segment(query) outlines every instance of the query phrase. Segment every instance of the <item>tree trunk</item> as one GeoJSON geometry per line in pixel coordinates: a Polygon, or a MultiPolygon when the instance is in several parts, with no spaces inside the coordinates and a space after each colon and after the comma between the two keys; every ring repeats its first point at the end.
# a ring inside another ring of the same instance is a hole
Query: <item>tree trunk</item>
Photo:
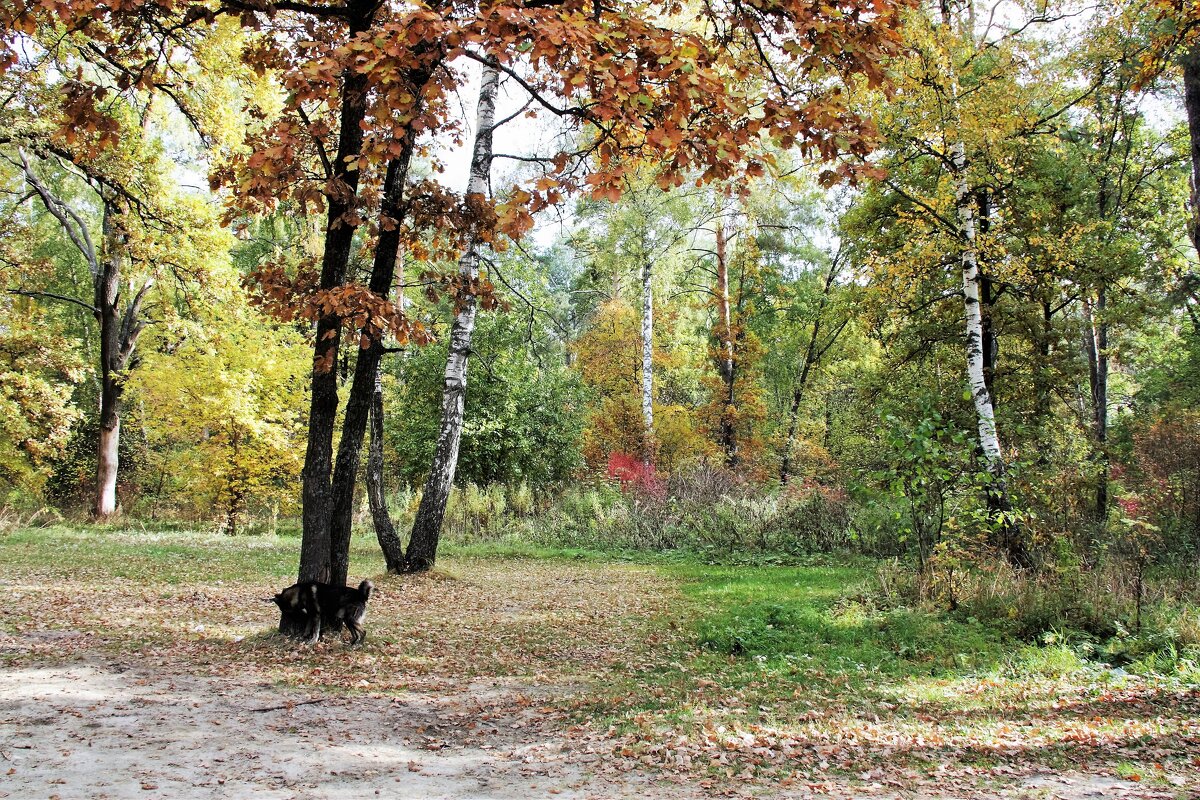
{"type": "MultiPolygon", "coordinates": [[[[349,550],[352,528],[355,489],[359,470],[362,444],[365,434],[384,347],[381,335],[371,337],[365,348],[359,349],[349,396],[345,410],[336,464],[331,485],[330,544],[330,583],[340,586],[346,583],[349,567],[349,550]]],[[[401,156],[389,162],[385,177],[381,215],[392,220],[390,224],[381,227],[376,247],[369,288],[376,295],[387,299],[394,282],[404,211],[403,205],[408,169],[413,149],[408,136],[404,142],[401,156]]]]}
{"type": "Polygon", "coordinates": [[[1035,416],[1039,423],[1043,425],[1050,421],[1049,416],[1051,409],[1051,373],[1050,356],[1052,351],[1053,333],[1053,309],[1049,300],[1041,300],[1042,310],[1041,328],[1036,340],[1037,362],[1035,373],[1035,416]]]}
{"type": "Polygon", "coordinates": [[[993,315],[993,307],[995,300],[992,281],[986,275],[980,274],[980,295],[981,333],[983,364],[983,376],[991,404],[995,408],[998,403],[995,386],[995,374],[998,357],[998,337],[995,330],[993,315]]]}
{"type": "Polygon", "coordinates": [[[112,208],[106,204],[103,223],[104,252],[100,272],[95,281],[95,297],[96,317],[99,324],[101,380],[96,494],[92,512],[92,518],[102,522],[118,513],[116,490],[119,465],[119,448],[121,403],[123,391],[117,369],[119,346],[119,322],[118,311],[120,275],[117,254],[123,243],[112,208]]]}
{"type": "Polygon", "coordinates": [[[976,209],[967,179],[965,149],[960,141],[951,147],[951,156],[955,171],[957,212],[961,228],[962,246],[961,256],[966,336],[967,377],[977,419],[978,442],[990,480],[987,489],[988,507],[998,524],[999,543],[1013,566],[1030,567],[1028,555],[1016,529],[1006,517],[1011,507],[1007,493],[1005,464],[999,440],[991,394],[985,379],[985,346],[980,291],[981,280],[978,257],[976,209]]]}
{"type": "Polygon", "coordinates": [[[1092,424],[1097,450],[1096,457],[1101,468],[1097,477],[1095,515],[1098,520],[1102,521],[1107,518],[1109,469],[1107,450],[1107,397],[1109,365],[1108,360],[1108,324],[1105,319],[1106,291],[1102,286],[1098,291],[1094,307],[1091,302],[1084,301],[1085,322],[1084,345],[1088,360],[1092,424]]]}
{"type": "Polygon", "coordinates": [[[716,293],[718,308],[717,340],[719,345],[718,371],[723,383],[724,406],[721,411],[719,431],[719,442],[725,454],[726,467],[735,467],[738,461],[738,444],[733,416],[736,402],[734,344],[729,286],[726,238],[723,221],[717,220],[715,233],[717,278],[716,293]]]}
{"type": "Polygon", "coordinates": [[[641,274],[642,282],[642,312],[641,327],[642,349],[641,370],[643,430],[642,459],[645,464],[652,464],[654,460],[653,393],[653,318],[652,267],[649,253],[644,248],[641,274]]]}
{"type": "Polygon", "coordinates": [[[1180,60],[1183,69],[1184,87],[1184,102],[1187,119],[1190,142],[1191,170],[1191,219],[1189,223],[1189,237],[1198,253],[1200,253],[1200,44],[1192,46],[1180,60]]]}
{"type": "Polygon", "coordinates": [[[119,512],[116,489],[119,467],[120,419],[124,373],[132,364],[136,343],[145,325],[141,310],[146,294],[154,282],[147,279],[127,305],[124,314],[119,313],[121,270],[121,261],[125,256],[126,240],[122,224],[123,207],[101,190],[102,220],[102,248],[98,255],[83,219],[51,191],[34,170],[24,150],[17,148],[25,180],[85,259],[92,282],[92,301],[90,305],[79,299],[48,294],[50,298],[67,301],[90,309],[100,328],[100,400],[99,415],[100,429],[97,454],[96,492],[91,511],[93,518],[104,521],[119,512]]]}
{"type": "Polygon", "coordinates": [[[230,437],[231,452],[227,466],[228,474],[226,481],[229,497],[227,509],[225,530],[227,535],[234,536],[238,531],[238,521],[245,508],[245,493],[246,477],[241,467],[241,431],[238,425],[231,419],[230,424],[230,437]]]}
{"type": "Polygon", "coordinates": [[[814,348],[812,343],[819,329],[819,320],[814,326],[813,334],[814,338],[809,345],[794,387],[789,412],[789,423],[783,451],[780,473],[780,479],[781,485],[787,485],[791,474],[791,452],[795,443],[798,426],[798,419],[799,411],[811,369],[811,361],[814,348]]]}
{"type": "MultiPolygon", "coordinates": [[[[979,280],[980,295],[981,333],[984,383],[987,387],[990,401],[994,410],[997,403],[995,387],[995,372],[998,355],[998,337],[995,331],[993,316],[993,308],[996,298],[992,280],[980,271],[979,280]]],[[[978,230],[980,234],[987,234],[991,223],[991,193],[985,189],[975,193],[978,204],[978,230]]]]}
{"type": "Polygon", "coordinates": [[[784,446],[780,472],[780,483],[785,486],[790,478],[791,454],[796,438],[799,410],[814,362],[825,349],[818,351],[818,343],[823,323],[823,315],[828,303],[839,268],[840,256],[835,256],[831,263],[824,282],[822,293],[813,322],[811,334],[794,387],[789,414],[789,424],[784,446]]]}
{"type": "Polygon", "coordinates": [[[382,370],[377,368],[376,377],[370,412],[370,440],[366,480],[369,506],[376,535],[385,559],[386,568],[389,573],[399,573],[403,571],[405,562],[402,542],[396,532],[386,505],[386,497],[383,476],[383,445],[384,423],[382,385],[382,370]]]}
{"type": "MultiPolygon", "coordinates": [[[[430,471],[414,522],[406,557],[408,571],[426,571],[434,566],[446,505],[454,479],[461,440],[469,354],[477,310],[476,298],[469,292],[460,299],[452,326],[444,378],[441,425],[430,471]]],[[[499,71],[485,65],[482,76],[478,104],[477,132],[471,166],[467,195],[486,196],[491,166],[496,94],[499,81],[499,71]]],[[[469,245],[459,262],[459,272],[464,281],[473,281],[478,275],[482,244],[473,230],[469,245]]]]}
{"type": "Polygon", "coordinates": [[[116,515],[118,510],[116,490],[119,462],[120,419],[119,414],[119,391],[114,390],[110,382],[106,381],[103,390],[98,447],[96,496],[91,516],[95,521],[104,521],[116,515]]]}
{"type": "Polygon", "coordinates": [[[122,209],[115,203],[105,199],[103,223],[103,255],[94,277],[94,299],[95,313],[100,329],[101,382],[96,497],[91,516],[98,520],[106,520],[120,511],[116,491],[119,466],[119,451],[123,387],[126,371],[131,366],[137,341],[146,324],[140,313],[145,297],[153,282],[148,279],[128,303],[123,314],[119,312],[120,294],[120,266],[126,244],[120,225],[122,209]]]}
{"type": "MultiPolygon", "coordinates": [[[[307,446],[302,477],[302,535],[299,577],[301,581],[331,582],[332,573],[330,520],[332,511],[331,484],[333,436],[338,408],[337,369],[342,319],[332,312],[321,317],[316,325],[307,446]]],[[[338,146],[327,190],[327,220],[320,280],[321,290],[329,290],[344,284],[357,224],[351,221],[350,213],[356,204],[360,172],[355,164],[364,140],[362,124],[366,114],[368,81],[365,74],[349,69],[343,72],[338,146]]],[[[352,0],[348,5],[350,19],[348,35],[352,39],[370,27],[376,4],[368,0],[352,0]]]]}

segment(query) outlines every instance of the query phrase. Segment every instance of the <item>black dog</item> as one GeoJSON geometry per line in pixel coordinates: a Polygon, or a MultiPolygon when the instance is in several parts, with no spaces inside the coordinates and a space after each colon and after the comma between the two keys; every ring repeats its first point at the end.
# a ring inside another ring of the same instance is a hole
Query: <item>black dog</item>
{"type": "Polygon", "coordinates": [[[281,630],[303,630],[302,638],[309,643],[315,643],[325,631],[339,631],[343,625],[351,632],[351,646],[365,640],[365,631],[362,624],[365,617],[367,603],[374,586],[369,580],[364,580],[357,589],[346,586],[338,586],[315,582],[301,582],[286,588],[267,601],[276,603],[282,612],[281,630]]]}

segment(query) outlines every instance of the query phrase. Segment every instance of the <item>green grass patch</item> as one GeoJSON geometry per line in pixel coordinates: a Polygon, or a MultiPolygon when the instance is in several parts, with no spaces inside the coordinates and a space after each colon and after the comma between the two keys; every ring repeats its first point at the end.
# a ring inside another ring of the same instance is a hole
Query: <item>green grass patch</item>
{"type": "Polygon", "coordinates": [[[684,593],[705,610],[695,624],[695,640],[702,650],[726,659],[733,669],[753,663],[755,670],[785,668],[791,672],[798,663],[806,664],[803,673],[859,679],[866,675],[934,675],[980,667],[998,661],[1006,645],[997,633],[981,624],[903,608],[883,610],[874,607],[863,590],[871,574],[858,566],[773,567],[718,567],[694,565],[668,569],[684,580],[684,593]]]}
{"type": "Polygon", "coordinates": [[[84,580],[91,578],[112,578],[169,584],[232,581],[244,581],[249,577],[269,578],[286,583],[296,566],[296,541],[269,536],[229,536],[193,530],[162,531],[108,526],[81,528],[56,527],[19,530],[0,536],[0,549],[9,563],[22,565],[22,569],[45,579],[84,580]]]}

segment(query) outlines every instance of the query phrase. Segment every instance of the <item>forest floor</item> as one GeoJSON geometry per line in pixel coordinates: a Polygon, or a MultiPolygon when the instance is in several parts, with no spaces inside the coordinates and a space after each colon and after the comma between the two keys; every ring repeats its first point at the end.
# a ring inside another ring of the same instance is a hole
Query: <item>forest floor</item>
{"type": "Polygon", "coordinates": [[[869,600],[870,570],[848,566],[721,568],[690,564],[638,564],[594,558],[504,558],[452,551],[439,572],[421,577],[383,577],[370,539],[356,540],[351,577],[375,580],[364,645],[352,649],[334,640],[307,647],[272,636],[275,608],[261,600],[288,583],[298,544],[287,538],[60,528],[0,533],[0,797],[23,798],[499,798],[900,797],[927,798],[1200,798],[1200,686],[1176,678],[1133,675],[1080,659],[1061,647],[1017,647],[974,620],[959,622],[904,609],[879,610],[869,600]]]}

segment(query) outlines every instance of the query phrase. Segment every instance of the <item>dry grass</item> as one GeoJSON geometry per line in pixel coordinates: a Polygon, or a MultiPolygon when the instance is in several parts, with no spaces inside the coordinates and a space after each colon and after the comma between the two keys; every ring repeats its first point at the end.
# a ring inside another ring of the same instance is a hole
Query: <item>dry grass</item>
{"type": "Polygon", "coordinates": [[[131,657],[172,668],[224,672],[245,670],[286,682],[385,692],[416,687],[446,692],[480,678],[563,685],[585,682],[609,671],[627,669],[630,658],[665,640],[666,634],[652,623],[673,602],[669,581],[645,566],[512,559],[448,558],[435,573],[417,576],[395,576],[378,573],[379,558],[370,541],[356,542],[351,575],[372,577],[377,589],[369,606],[366,644],[352,650],[337,640],[308,647],[272,635],[278,612],[263,599],[290,581],[285,576],[296,549],[295,539],[235,538],[189,533],[77,533],[55,530],[5,537],[0,548],[10,563],[2,582],[8,599],[0,634],[0,654],[11,665],[77,660],[86,656],[131,657]]]}

